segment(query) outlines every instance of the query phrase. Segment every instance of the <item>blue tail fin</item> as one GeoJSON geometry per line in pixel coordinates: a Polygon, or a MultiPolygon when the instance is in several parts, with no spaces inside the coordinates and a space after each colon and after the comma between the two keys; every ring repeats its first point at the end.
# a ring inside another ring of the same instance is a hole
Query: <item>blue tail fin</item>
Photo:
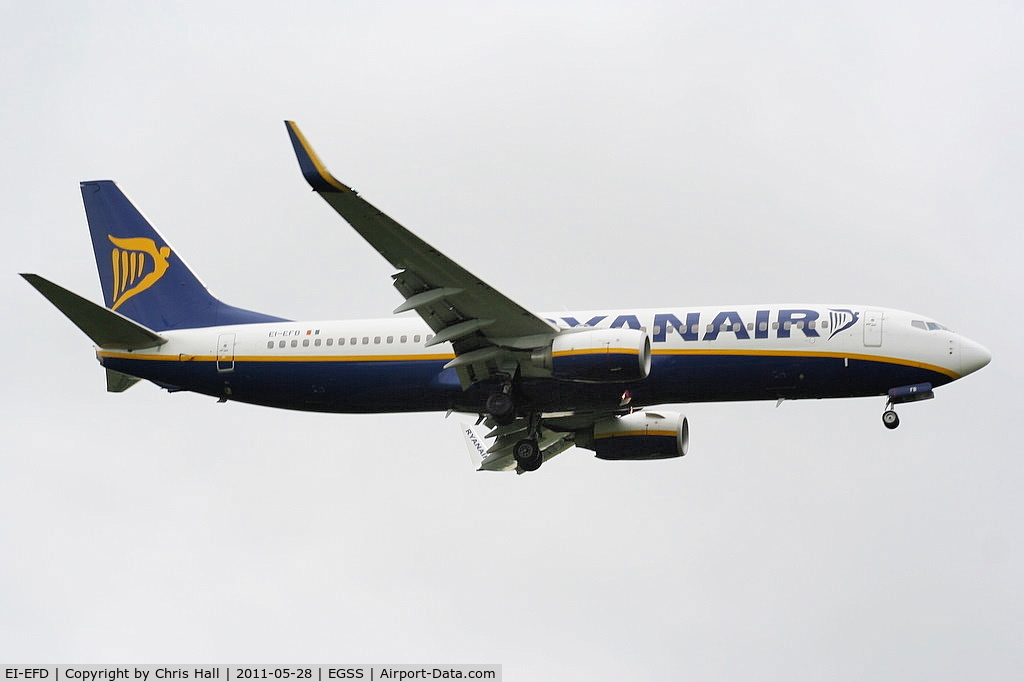
{"type": "Polygon", "coordinates": [[[225,325],[278,321],[283,319],[229,306],[213,297],[182,260],[112,181],[91,181],[80,183],[106,306],[155,331],[225,325]]]}

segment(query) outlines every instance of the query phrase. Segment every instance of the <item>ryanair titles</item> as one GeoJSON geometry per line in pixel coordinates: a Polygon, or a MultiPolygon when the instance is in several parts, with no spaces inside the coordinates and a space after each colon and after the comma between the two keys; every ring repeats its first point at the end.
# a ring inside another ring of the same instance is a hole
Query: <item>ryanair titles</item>
{"type": "MultiPolygon", "coordinates": [[[[706,311],[685,312],[678,315],[674,313],[655,313],[653,320],[652,342],[665,342],[669,333],[676,333],[685,341],[715,341],[722,333],[733,334],[738,340],[781,338],[790,338],[795,333],[801,333],[807,337],[818,338],[825,335],[830,339],[855,325],[861,313],[848,309],[829,309],[824,313],[811,309],[794,308],[775,311],[763,310],[747,311],[742,315],[736,310],[716,311],[713,316],[706,311]]],[[[585,321],[569,316],[560,318],[561,322],[571,327],[599,327],[643,329],[639,316],[632,314],[619,314],[606,323],[611,315],[597,315],[585,321]]]]}

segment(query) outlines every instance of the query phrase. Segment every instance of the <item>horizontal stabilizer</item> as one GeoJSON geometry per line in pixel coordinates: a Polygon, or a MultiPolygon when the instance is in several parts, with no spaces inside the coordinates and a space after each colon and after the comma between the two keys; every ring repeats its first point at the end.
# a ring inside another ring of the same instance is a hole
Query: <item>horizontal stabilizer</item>
{"type": "Polygon", "coordinates": [[[37,275],[22,273],[23,277],[89,337],[98,346],[105,349],[118,349],[131,350],[162,345],[167,340],[156,333],[116,312],[110,310],[92,302],[37,275]]]}
{"type": "Polygon", "coordinates": [[[125,391],[135,385],[140,379],[136,377],[119,372],[106,367],[106,373],[107,391],[119,393],[125,391]]]}

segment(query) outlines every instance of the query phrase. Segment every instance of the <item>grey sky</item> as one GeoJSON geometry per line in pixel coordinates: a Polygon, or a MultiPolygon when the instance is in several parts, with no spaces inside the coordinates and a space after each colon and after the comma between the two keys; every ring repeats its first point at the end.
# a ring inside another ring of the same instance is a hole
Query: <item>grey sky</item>
{"type": "Polygon", "coordinates": [[[8,307],[0,380],[5,443],[0,472],[0,660],[52,662],[498,662],[508,680],[735,679],[1019,679],[1024,675],[1020,413],[1022,154],[1022,12],[1013,3],[878,4],[618,3],[200,3],[19,3],[0,24],[3,231],[0,292],[8,307]],[[610,463],[570,450],[530,477],[473,472],[455,420],[441,414],[338,416],[282,412],[140,387],[108,395],[88,340],[14,273],[31,270],[100,301],[78,181],[114,178],[219,297],[235,305],[294,318],[384,317],[399,303],[387,266],[301,179],[281,120],[295,119],[335,174],[389,214],[521,304],[535,311],[781,301],[862,302],[922,312],[988,346],[995,359],[983,372],[938,391],[936,401],[903,407],[896,433],[881,426],[882,399],[684,406],[693,436],[688,457],[669,462],[610,463]]]}

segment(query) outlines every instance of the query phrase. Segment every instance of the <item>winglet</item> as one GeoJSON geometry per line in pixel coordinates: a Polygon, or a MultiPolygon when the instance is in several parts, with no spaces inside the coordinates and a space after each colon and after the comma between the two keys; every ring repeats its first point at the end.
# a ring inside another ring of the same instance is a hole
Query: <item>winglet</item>
{"type": "Polygon", "coordinates": [[[339,192],[352,192],[352,190],[331,175],[314,151],[294,121],[285,121],[286,126],[302,173],[306,180],[315,191],[332,193],[339,192]]]}

